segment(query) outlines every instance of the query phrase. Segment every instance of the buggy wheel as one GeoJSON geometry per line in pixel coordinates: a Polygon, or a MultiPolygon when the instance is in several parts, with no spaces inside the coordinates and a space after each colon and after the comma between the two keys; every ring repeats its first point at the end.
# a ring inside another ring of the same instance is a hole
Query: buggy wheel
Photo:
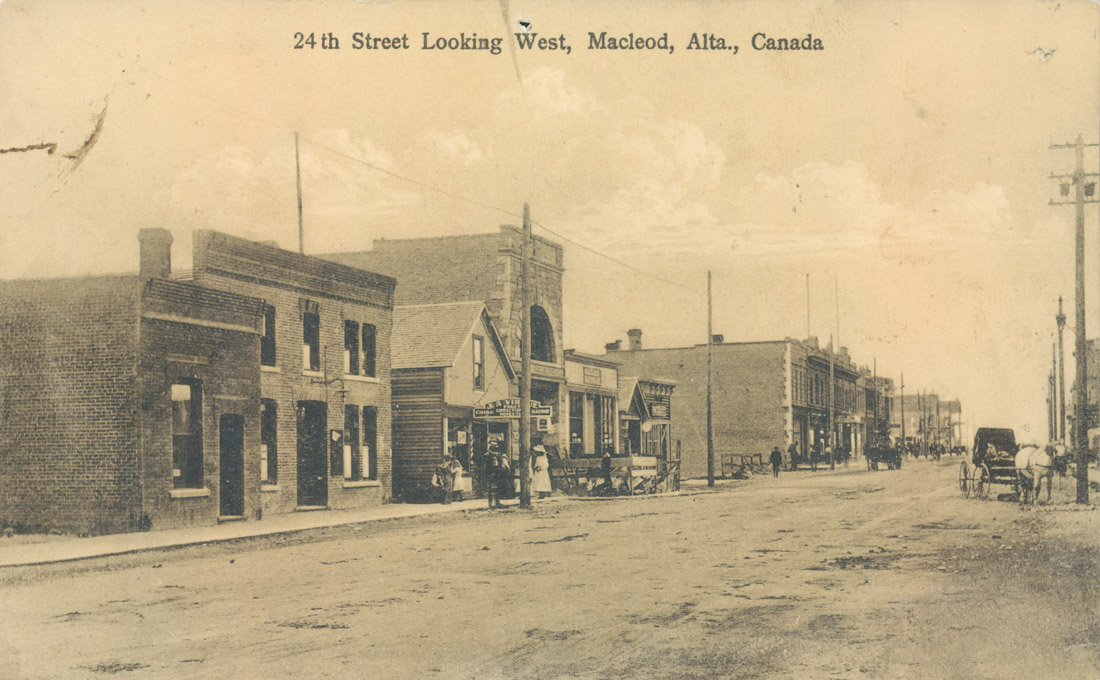
{"type": "Polygon", "coordinates": [[[963,461],[960,468],[958,480],[960,490],[965,498],[970,497],[969,473],[967,463],[963,461]]]}
{"type": "Polygon", "coordinates": [[[991,482],[989,469],[985,464],[981,464],[973,469],[971,481],[972,490],[974,497],[983,500],[988,498],[990,481],[991,482]]]}

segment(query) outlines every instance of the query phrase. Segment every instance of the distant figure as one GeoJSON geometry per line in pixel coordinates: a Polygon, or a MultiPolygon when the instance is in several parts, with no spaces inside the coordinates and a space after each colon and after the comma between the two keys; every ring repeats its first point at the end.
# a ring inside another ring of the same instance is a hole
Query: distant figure
{"type": "Polygon", "coordinates": [[[601,460],[601,471],[603,479],[602,483],[592,490],[597,494],[609,496],[614,494],[614,483],[612,477],[612,466],[610,450],[606,450],[601,460]]]}
{"type": "Polygon", "coordinates": [[[819,440],[814,444],[814,449],[810,456],[811,467],[812,471],[817,471],[817,463],[822,454],[823,450],[822,442],[819,440]]]}
{"type": "Polygon", "coordinates": [[[827,460],[829,464],[830,470],[835,470],[835,460],[834,449],[831,445],[827,445],[825,449],[826,460],[827,460]]]}
{"type": "Polygon", "coordinates": [[[532,448],[533,458],[532,482],[531,491],[537,493],[539,498],[545,498],[550,496],[552,492],[552,486],[549,474],[549,466],[548,457],[545,448],[541,445],[537,445],[532,448]]]}
{"type": "Polygon", "coordinates": [[[502,494],[501,483],[501,471],[504,466],[503,457],[501,453],[499,444],[495,441],[491,441],[486,456],[486,482],[488,503],[490,508],[502,508],[501,499],[502,494]]]}
{"type": "Polygon", "coordinates": [[[792,472],[797,470],[797,463],[799,447],[797,442],[792,442],[788,448],[788,452],[790,459],[790,469],[792,472]]]}
{"type": "Polygon", "coordinates": [[[770,461],[773,471],[773,476],[778,477],[780,468],[782,464],[782,454],[778,446],[775,446],[771,452],[770,457],[770,461]]]}

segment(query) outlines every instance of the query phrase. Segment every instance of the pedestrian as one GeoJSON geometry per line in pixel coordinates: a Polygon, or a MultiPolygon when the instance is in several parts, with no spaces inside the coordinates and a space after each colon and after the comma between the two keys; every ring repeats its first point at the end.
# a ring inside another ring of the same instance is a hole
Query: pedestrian
{"type": "Polygon", "coordinates": [[[816,472],[818,459],[820,458],[823,450],[821,440],[818,440],[815,444],[813,450],[810,455],[811,470],[816,472]]]}
{"type": "Polygon", "coordinates": [[[601,462],[601,470],[603,482],[593,490],[601,495],[609,496],[614,494],[614,485],[612,477],[612,463],[610,450],[605,450],[601,462]]]}
{"type": "Polygon", "coordinates": [[[778,446],[775,446],[771,452],[770,457],[770,461],[773,471],[773,476],[778,477],[780,468],[782,464],[782,454],[778,446]]]}
{"type": "Polygon", "coordinates": [[[797,442],[792,442],[788,449],[788,453],[790,458],[789,465],[792,472],[797,470],[797,463],[799,447],[797,442]]]}
{"type": "Polygon", "coordinates": [[[830,470],[835,470],[835,460],[834,449],[831,445],[827,445],[825,449],[826,460],[828,461],[830,470]]]}
{"type": "Polygon", "coordinates": [[[549,464],[547,454],[545,448],[541,445],[537,445],[532,448],[533,457],[532,466],[532,484],[531,489],[533,493],[537,493],[539,498],[545,498],[550,496],[552,491],[551,480],[549,474],[549,464]]]}
{"type": "Polygon", "coordinates": [[[501,463],[500,459],[499,446],[494,440],[488,443],[488,449],[484,455],[485,465],[486,490],[488,505],[489,508],[497,508],[502,507],[500,502],[499,481],[499,470],[501,463]]]}
{"type": "Polygon", "coordinates": [[[445,455],[436,468],[432,482],[439,490],[442,504],[449,504],[454,482],[454,477],[449,454],[445,455]]]}

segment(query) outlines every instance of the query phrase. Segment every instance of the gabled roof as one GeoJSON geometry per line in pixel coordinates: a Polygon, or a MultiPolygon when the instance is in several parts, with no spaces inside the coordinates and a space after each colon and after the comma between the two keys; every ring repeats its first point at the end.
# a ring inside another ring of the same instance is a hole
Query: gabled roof
{"type": "Polygon", "coordinates": [[[515,375],[494,325],[482,301],[402,306],[394,307],[391,347],[392,369],[452,367],[467,339],[473,332],[479,319],[483,321],[488,331],[489,338],[510,379],[514,379],[515,375]]]}

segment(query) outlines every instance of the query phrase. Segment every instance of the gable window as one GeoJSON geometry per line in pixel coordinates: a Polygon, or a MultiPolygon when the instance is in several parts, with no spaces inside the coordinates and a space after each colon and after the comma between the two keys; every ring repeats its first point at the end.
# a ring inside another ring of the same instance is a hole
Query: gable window
{"type": "Polygon", "coordinates": [[[277,484],[277,401],[264,398],[261,402],[260,419],[261,441],[261,483],[277,484]]]}
{"type": "Polygon", "coordinates": [[[264,310],[264,334],[261,339],[261,366],[276,366],[275,321],[275,307],[269,305],[265,305],[264,310]]]}
{"type": "Polygon", "coordinates": [[[358,375],[360,368],[359,333],[359,322],[345,319],[344,326],[345,343],[344,358],[344,373],[347,375],[358,375]]]}
{"type": "Polygon", "coordinates": [[[376,328],[373,324],[362,323],[362,375],[369,377],[376,377],[376,328]]]}
{"type": "Polygon", "coordinates": [[[173,448],[173,488],[202,488],[203,484],[202,409],[202,392],[201,381],[190,379],[181,379],[170,387],[173,448]]]}
{"type": "Polygon", "coordinates": [[[485,363],[484,350],[484,339],[476,334],[473,338],[473,385],[474,389],[481,390],[485,388],[485,378],[484,374],[485,370],[484,361],[485,363]]]}
{"type": "Polygon", "coordinates": [[[303,323],[303,339],[302,352],[303,370],[320,371],[320,357],[319,314],[315,312],[305,312],[302,317],[303,323]]]}

